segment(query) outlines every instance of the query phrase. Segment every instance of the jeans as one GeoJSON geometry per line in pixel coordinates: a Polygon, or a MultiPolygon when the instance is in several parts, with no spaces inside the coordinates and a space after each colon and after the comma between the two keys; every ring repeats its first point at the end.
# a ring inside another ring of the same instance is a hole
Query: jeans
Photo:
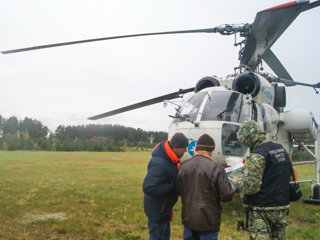
{"type": "Polygon", "coordinates": [[[212,232],[206,231],[208,232],[203,232],[195,231],[190,229],[185,226],[184,225],[183,239],[186,240],[218,240],[218,232],[212,232]]]}
{"type": "Polygon", "coordinates": [[[170,238],[170,222],[168,219],[168,221],[164,223],[160,223],[154,222],[148,219],[149,236],[149,240],[169,240],[170,238]]]}

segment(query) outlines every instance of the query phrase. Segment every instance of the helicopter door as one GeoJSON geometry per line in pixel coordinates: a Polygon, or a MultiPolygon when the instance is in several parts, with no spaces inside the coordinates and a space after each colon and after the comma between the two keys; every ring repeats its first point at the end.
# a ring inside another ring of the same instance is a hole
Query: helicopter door
{"type": "Polygon", "coordinates": [[[222,152],[224,156],[244,156],[247,150],[247,148],[242,144],[238,141],[236,134],[240,127],[239,125],[225,123],[225,124],[222,125],[221,144],[222,148],[222,152]]]}

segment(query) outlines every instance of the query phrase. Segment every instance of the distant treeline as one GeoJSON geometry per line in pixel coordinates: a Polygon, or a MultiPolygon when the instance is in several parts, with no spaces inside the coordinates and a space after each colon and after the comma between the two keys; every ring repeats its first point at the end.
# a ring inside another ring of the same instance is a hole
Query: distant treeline
{"type": "Polygon", "coordinates": [[[145,131],[139,128],[138,129],[117,125],[93,125],[95,124],[76,126],[66,126],[60,125],[54,132],[50,132],[48,127],[44,126],[40,121],[26,117],[24,120],[19,120],[14,116],[7,119],[0,116],[0,150],[36,150],[59,151],[119,151],[152,149],[156,143],[167,139],[167,132],[145,131]]]}

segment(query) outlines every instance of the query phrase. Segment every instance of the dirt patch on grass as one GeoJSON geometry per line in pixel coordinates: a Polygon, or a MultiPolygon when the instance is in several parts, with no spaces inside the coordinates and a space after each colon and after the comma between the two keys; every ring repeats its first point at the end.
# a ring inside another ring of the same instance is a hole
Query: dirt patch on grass
{"type": "Polygon", "coordinates": [[[32,213],[27,213],[22,219],[23,221],[30,222],[39,221],[56,220],[65,220],[67,217],[68,216],[64,213],[40,213],[36,214],[32,213]]]}

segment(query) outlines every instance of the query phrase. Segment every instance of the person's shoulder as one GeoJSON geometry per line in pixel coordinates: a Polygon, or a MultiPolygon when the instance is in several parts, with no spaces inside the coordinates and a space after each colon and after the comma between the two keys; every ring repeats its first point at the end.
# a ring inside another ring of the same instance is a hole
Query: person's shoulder
{"type": "Polygon", "coordinates": [[[209,169],[208,170],[212,168],[216,168],[220,170],[220,169],[224,169],[222,165],[215,161],[210,158],[209,158],[206,156],[199,156],[201,157],[200,162],[205,166],[209,169]]]}
{"type": "Polygon", "coordinates": [[[160,156],[152,156],[149,162],[149,164],[154,165],[162,165],[166,160],[164,157],[160,156]]]}
{"type": "Polygon", "coordinates": [[[194,156],[190,158],[185,160],[181,161],[181,166],[186,165],[191,163],[191,161],[194,157],[194,156]]]}
{"type": "Polygon", "coordinates": [[[225,168],[219,163],[215,161],[212,161],[213,163],[214,168],[218,169],[218,171],[225,172],[225,168]]]}
{"type": "Polygon", "coordinates": [[[265,156],[262,155],[258,153],[251,153],[250,158],[250,160],[246,161],[247,163],[247,165],[253,166],[262,165],[260,164],[265,164],[266,159],[265,156]]]}

